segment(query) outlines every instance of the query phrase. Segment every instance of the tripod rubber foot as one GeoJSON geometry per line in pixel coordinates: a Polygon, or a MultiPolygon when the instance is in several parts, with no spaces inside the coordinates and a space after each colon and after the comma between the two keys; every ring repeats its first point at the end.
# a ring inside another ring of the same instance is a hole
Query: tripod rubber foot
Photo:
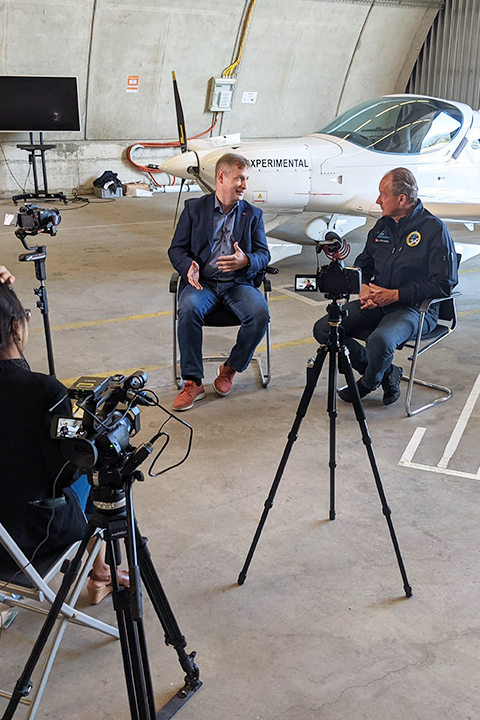
{"type": "Polygon", "coordinates": [[[202,685],[202,683],[199,679],[197,683],[193,688],[190,682],[188,685],[187,683],[159,710],[156,714],[156,720],[169,720],[190,698],[202,685]]]}
{"type": "Polygon", "coordinates": [[[246,577],[246,572],[244,572],[242,571],[239,575],[238,579],[237,581],[239,586],[243,585],[245,581],[246,577]]]}
{"type": "Polygon", "coordinates": [[[404,586],[405,593],[407,598],[408,598],[412,597],[413,593],[412,587],[408,584],[404,586]]]}
{"type": "Polygon", "coordinates": [[[331,521],[335,520],[336,516],[336,515],[335,511],[330,511],[329,514],[329,520],[331,521]]]}

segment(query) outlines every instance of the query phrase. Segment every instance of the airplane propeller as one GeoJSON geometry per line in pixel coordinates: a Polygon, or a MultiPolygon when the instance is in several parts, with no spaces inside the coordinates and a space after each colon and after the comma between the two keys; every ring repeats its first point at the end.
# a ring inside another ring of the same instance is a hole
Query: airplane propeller
{"type": "MultiPolygon", "coordinates": [[[[188,151],[188,145],[185,127],[184,114],[177,83],[175,74],[172,70],[172,75],[174,96],[178,131],[179,141],[181,152],[184,153],[188,151]]],[[[182,178],[178,195],[174,218],[173,226],[175,227],[178,213],[179,204],[185,180],[186,179],[182,178]]]]}
{"type": "MultiPolygon", "coordinates": [[[[175,72],[172,72],[173,87],[179,139],[179,143],[182,154],[189,152],[183,109],[176,79],[175,72]]],[[[188,174],[192,176],[207,193],[211,193],[215,192],[214,188],[210,186],[207,182],[201,179],[200,174],[199,167],[191,165],[187,169],[188,174]]],[[[181,194],[186,179],[182,177],[174,219],[174,226],[175,226],[181,194]]],[[[217,118],[215,122],[207,132],[211,131],[217,122],[217,118]]],[[[201,136],[195,136],[196,138],[201,136]]],[[[198,155],[197,160],[198,163],[198,155]]]]}

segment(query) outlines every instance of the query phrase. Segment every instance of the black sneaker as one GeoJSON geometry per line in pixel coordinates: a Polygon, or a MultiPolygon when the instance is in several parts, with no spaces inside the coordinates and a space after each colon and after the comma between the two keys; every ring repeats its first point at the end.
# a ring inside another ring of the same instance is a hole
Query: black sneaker
{"type": "MultiPolygon", "coordinates": [[[[350,391],[349,386],[343,388],[338,391],[338,395],[344,402],[353,403],[353,395],[350,391]]],[[[368,394],[373,391],[364,386],[362,378],[357,381],[357,387],[361,398],[365,397],[368,394]]]]}
{"type": "Polygon", "coordinates": [[[383,405],[388,405],[392,404],[398,400],[401,394],[400,385],[403,374],[403,369],[392,364],[388,370],[386,371],[382,380],[381,385],[384,391],[383,400],[383,405]]]}

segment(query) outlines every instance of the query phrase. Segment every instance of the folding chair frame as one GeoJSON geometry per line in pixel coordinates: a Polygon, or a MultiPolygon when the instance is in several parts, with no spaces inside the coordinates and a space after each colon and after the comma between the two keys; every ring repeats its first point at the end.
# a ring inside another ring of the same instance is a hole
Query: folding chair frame
{"type": "Polygon", "coordinates": [[[450,399],[452,395],[452,390],[447,387],[415,378],[415,374],[417,366],[418,357],[442,340],[455,330],[457,323],[457,318],[455,300],[461,293],[455,291],[449,298],[430,298],[425,300],[420,307],[421,316],[416,338],[414,343],[405,343],[403,347],[413,348],[414,352],[408,359],[411,363],[409,375],[404,375],[402,379],[408,382],[405,400],[405,408],[406,414],[410,417],[439,403],[444,402],[450,399]],[[434,331],[423,338],[423,342],[428,341],[422,347],[422,332],[425,316],[427,312],[432,305],[446,302],[452,305],[450,324],[446,326],[442,323],[437,324],[435,331],[440,327],[445,329],[434,335],[434,331]],[[436,390],[442,394],[436,397],[432,401],[412,410],[411,406],[414,385],[419,385],[436,390]],[[433,337],[428,343],[429,335],[433,335],[433,337]]]}
{"type": "MultiPolygon", "coordinates": [[[[0,542],[18,566],[20,572],[27,577],[33,587],[29,588],[19,583],[15,583],[15,574],[12,574],[12,580],[0,584],[0,601],[8,606],[21,608],[46,615],[54,601],[56,594],[48,584],[59,571],[64,561],[73,557],[80,543],[79,541],[71,545],[54,563],[45,575],[41,575],[33,566],[2,525],[0,523],[0,542]],[[33,604],[23,602],[28,598],[33,604]]],[[[97,630],[118,640],[119,633],[117,628],[100,621],[76,609],[75,605],[103,541],[100,534],[96,537],[94,545],[87,557],[83,567],[70,591],[67,602],[62,605],[56,629],[52,634],[50,644],[46,651],[45,661],[36,685],[32,691],[31,696],[21,699],[21,702],[29,707],[26,717],[27,720],[32,720],[37,711],[52,667],[64,633],[69,622],[97,630]]],[[[12,693],[0,690],[0,697],[10,699],[12,693]]]]}

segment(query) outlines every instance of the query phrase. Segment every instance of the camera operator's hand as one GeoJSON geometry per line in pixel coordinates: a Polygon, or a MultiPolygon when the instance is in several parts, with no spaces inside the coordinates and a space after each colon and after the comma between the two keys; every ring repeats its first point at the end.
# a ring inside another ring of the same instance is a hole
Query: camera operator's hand
{"type": "Polygon", "coordinates": [[[201,290],[204,288],[199,282],[199,266],[196,261],[192,261],[191,265],[188,271],[187,276],[188,282],[195,288],[201,290]]]}
{"type": "Polygon", "coordinates": [[[362,283],[361,290],[359,297],[361,305],[361,309],[374,309],[378,305],[374,302],[372,291],[370,285],[362,283]]]}
{"type": "Polygon", "coordinates": [[[383,288],[372,283],[369,284],[370,292],[370,297],[372,301],[377,307],[381,307],[398,302],[399,298],[399,293],[397,289],[391,289],[383,288]]]}
{"type": "Polygon", "coordinates": [[[8,270],[5,266],[1,265],[0,266],[0,283],[10,285],[14,284],[15,278],[8,270]]]}
{"type": "Polygon", "coordinates": [[[238,242],[234,242],[234,247],[235,253],[232,255],[218,257],[217,266],[222,272],[228,272],[242,269],[248,265],[249,259],[241,249],[238,244],[238,242]]]}

